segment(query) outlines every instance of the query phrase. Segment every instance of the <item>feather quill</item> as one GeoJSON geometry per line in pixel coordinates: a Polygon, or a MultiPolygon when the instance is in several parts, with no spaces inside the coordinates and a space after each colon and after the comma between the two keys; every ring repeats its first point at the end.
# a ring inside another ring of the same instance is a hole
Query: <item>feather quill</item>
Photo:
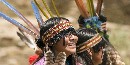
{"type": "Polygon", "coordinates": [[[24,30],[24,31],[32,36],[37,39],[40,37],[35,33],[21,24],[15,20],[4,14],[5,13],[0,12],[0,17],[2,17],[6,20],[14,25],[22,30],[24,30]]]}
{"type": "Polygon", "coordinates": [[[88,18],[89,16],[89,14],[86,8],[85,7],[85,6],[82,0],[75,0],[76,3],[82,16],[85,18],[88,18]]]}
{"type": "Polygon", "coordinates": [[[39,26],[40,28],[43,24],[43,19],[42,18],[36,5],[33,0],[32,2],[31,0],[32,7],[37,20],[39,24],[39,26]]]}
{"type": "Polygon", "coordinates": [[[25,41],[25,44],[29,47],[34,49],[35,51],[38,50],[37,44],[36,46],[34,39],[35,40],[32,36],[29,35],[19,28],[19,31],[21,32],[17,32],[17,34],[24,43],[25,41]]]}
{"type": "Polygon", "coordinates": [[[19,18],[23,20],[28,26],[36,32],[36,34],[40,35],[39,34],[39,32],[37,28],[28,20],[18,11],[10,4],[5,0],[0,0],[2,3],[3,3],[9,8],[18,16],[19,16],[19,18]]]}

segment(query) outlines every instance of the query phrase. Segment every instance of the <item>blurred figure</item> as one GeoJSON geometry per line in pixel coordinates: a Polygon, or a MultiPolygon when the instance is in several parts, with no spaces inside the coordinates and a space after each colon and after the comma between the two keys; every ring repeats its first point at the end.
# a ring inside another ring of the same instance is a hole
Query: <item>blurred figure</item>
{"type": "Polygon", "coordinates": [[[77,30],[77,35],[79,39],[78,38],[77,47],[77,56],[78,56],[77,60],[80,64],[85,65],[98,65],[102,63],[103,55],[104,54],[103,50],[105,47],[106,43],[103,39],[95,30],[88,28],[81,28],[77,30]]]}

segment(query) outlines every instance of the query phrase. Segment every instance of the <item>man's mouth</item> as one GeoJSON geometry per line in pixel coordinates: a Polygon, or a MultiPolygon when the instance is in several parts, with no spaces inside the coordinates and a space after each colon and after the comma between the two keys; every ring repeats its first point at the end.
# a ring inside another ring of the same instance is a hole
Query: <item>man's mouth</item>
{"type": "Polygon", "coordinates": [[[67,47],[72,48],[76,48],[76,44],[75,43],[71,43],[67,45],[67,47]]]}

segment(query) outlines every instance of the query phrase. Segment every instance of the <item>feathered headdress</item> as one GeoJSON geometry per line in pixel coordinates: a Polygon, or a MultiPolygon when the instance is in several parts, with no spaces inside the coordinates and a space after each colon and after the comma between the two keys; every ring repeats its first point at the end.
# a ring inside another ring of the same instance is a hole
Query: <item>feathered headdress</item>
{"type": "MultiPolygon", "coordinates": [[[[18,27],[21,33],[17,32],[18,35],[21,39],[22,40],[31,48],[34,48],[35,50],[38,49],[35,43],[34,44],[35,40],[34,42],[33,37],[34,39],[38,39],[40,35],[39,34],[39,30],[27,19],[15,8],[5,0],[0,0],[0,2],[1,2],[7,6],[9,8],[21,19],[30,27],[28,28],[26,27],[21,24],[15,20],[1,12],[0,13],[0,17],[4,17],[3,18],[17,27],[18,27]]],[[[42,19],[37,21],[39,22],[37,23],[42,24],[42,19]]]]}
{"type": "Polygon", "coordinates": [[[126,64],[122,61],[120,56],[118,52],[117,51],[109,41],[108,36],[106,32],[107,32],[106,25],[106,21],[107,21],[106,17],[102,16],[101,12],[102,10],[102,6],[103,0],[97,0],[97,5],[96,9],[94,9],[93,0],[86,0],[87,2],[88,9],[87,7],[87,10],[82,0],[75,0],[76,3],[78,7],[81,14],[81,16],[80,16],[78,21],[79,25],[82,29],[83,27],[87,28],[90,28],[96,30],[100,35],[101,33],[102,38],[107,42],[107,48],[106,46],[105,50],[106,48],[104,57],[108,60],[103,59],[103,63],[101,64],[106,65],[114,65],[112,64],[116,65],[121,64],[119,65],[124,65],[126,64]]]}
{"type": "MultiPolygon", "coordinates": [[[[36,44],[37,40],[41,37],[43,36],[41,36],[40,35],[40,30],[44,22],[41,15],[40,14],[39,9],[42,13],[47,19],[52,18],[55,16],[53,15],[52,14],[52,13],[48,6],[47,7],[47,2],[46,4],[45,0],[42,0],[43,3],[46,9],[50,16],[47,15],[43,9],[38,3],[36,0],[31,0],[32,7],[36,18],[38,23],[39,29],[38,29],[27,19],[14,7],[9,3],[5,0],[0,0],[0,2],[1,2],[7,6],[9,8],[21,19],[30,27],[28,28],[26,27],[20,23],[8,16],[1,12],[0,13],[0,17],[2,17],[6,20],[14,25],[19,28],[20,32],[17,32],[18,36],[22,39],[20,40],[24,41],[30,48],[34,48],[35,50],[39,48],[37,46],[36,44]]],[[[45,32],[43,40],[45,42],[49,41],[49,39],[53,37],[58,33],[59,33],[64,30],[69,29],[67,28],[72,27],[71,31],[72,30],[74,30],[73,26],[70,24],[71,23],[67,21],[69,20],[65,21],[63,20],[62,22],[49,29],[49,30],[45,32]],[[49,33],[51,33],[49,32],[54,33],[50,35],[49,33]]],[[[60,16],[56,8],[55,4],[53,0],[51,0],[52,3],[55,11],[57,15],[57,17],[61,17],[60,16]]]]}
{"type": "MultiPolygon", "coordinates": [[[[87,4],[88,8],[86,8],[82,0],[75,0],[76,3],[78,7],[81,14],[81,15],[78,20],[78,21],[80,28],[88,28],[93,29],[99,33],[99,36],[102,36],[101,34],[105,31],[107,31],[103,29],[102,24],[107,21],[105,20],[107,19],[103,20],[105,19],[101,20],[102,16],[99,15],[101,15],[101,11],[103,0],[98,0],[97,7],[95,11],[94,9],[93,0],[87,0],[87,4]]],[[[92,39],[94,38],[89,39],[92,41],[87,40],[89,41],[86,41],[90,43],[86,43],[86,45],[81,44],[83,45],[83,46],[80,45],[76,47],[82,46],[81,47],[82,49],[83,47],[84,46],[89,46],[86,48],[92,47],[88,45],[92,45],[92,46],[97,44],[96,40],[97,41],[98,41],[98,43],[102,40],[97,40],[103,38],[101,37],[100,38],[93,36],[96,38],[92,39]]]]}
{"type": "MultiPolygon", "coordinates": [[[[54,41],[54,42],[58,40],[60,39],[58,38],[61,38],[60,34],[63,35],[61,34],[65,34],[69,32],[70,31],[75,31],[72,25],[67,19],[63,20],[62,19],[61,17],[61,21],[61,22],[55,25],[46,31],[43,35],[44,36],[40,36],[40,30],[42,26],[43,26],[45,22],[43,20],[41,15],[40,14],[39,9],[42,13],[47,19],[52,18],[55,16],[53,15],[52,15],[51,11],[47,5],[45,1],[46,0],[42,0],[42,1],[44,5],[47,10],[47,11],[50,15],[50,17],[46,14],[42,8],[38,3],[36,0],[31,0],[32,7],[37,20],[38,24],[39,27],[39,29],[37,29],[31,22],[27,19],[14,7],[5,0],[0,0],[0,2],[1,2],[7,6],[9,8],[21,19],[30,27],[28,28],[26,27],[21,24],[12,18],[8,16],[1,12],[0,13],[0,17],[4,17],[3,18],[17,27],[18,27],[18,28],[20,32],[17,32],[17,34],[23,42],[24,41],[31,49],[32,47],[35,51],[39,49],[36,43],[37,43],[39,38],[42,37],[42,41],[45,43],[46,43],[51,40],[53,39],[54,41]],[[53,38],[54,36],[56,38],[53,38]],[[62,32],[63,31],[65,32],[62,32]]],[[[56,63],[55,64],[59,63],[61,64],[65,64],[66,56],[66,54],[64,53],[60,53],[56,60],[56,63]]],[[[51,0],[52,3],[55,11],[57,15],[57,17],[60,17],[60,16],[56,8],[55,4],[53,0],[51,0]]],[[[52,56],[47,56],[49,55],[47,54],[51,52],[46,52],[48,53],[45,53],[45,55],[47,59],[51,59],[52,56]]],[[[47,61],[49,60],[44,60],[48,62],[52,61],[53,60],[47,61]]],[[[52,64],[54,64],[53,62],[52,64]]]]}
{"type": "Polygon", "coordinates": [[[87,6],[88,6],[87,10],[82,0],[75,0],[76,3],[80,11],[81,15],[78,22],[81,28],[82,27],[91,28],[97,30],[97,29],[104,30],[105,24],[104,24],[106,21],[106,17],[105,17],[101,15],[101,11],[103,0],[98,0],[96,10],[94,9],[93,0],[87,0],[87,6]]]}

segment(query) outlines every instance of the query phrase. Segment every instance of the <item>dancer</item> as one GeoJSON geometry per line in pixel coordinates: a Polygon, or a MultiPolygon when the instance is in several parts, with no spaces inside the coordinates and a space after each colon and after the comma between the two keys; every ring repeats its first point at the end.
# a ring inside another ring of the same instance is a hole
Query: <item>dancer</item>
{"type": "Polygon", "coordinates": [[[78,39],[79,37],[77,44],[77,53],[78,59],[77,57],[78,62],[79,62],[83,65],[97,65],[102,63],[103,53],[104,53],[103,50],[105,47],[105,43],[106,43],[104,39],[99,35],[100,34],[95,31],[95,30],[88,28],[81,28],[76,31],[77,33],[78,39]]]}
{"type": "MultiPolygon", "coordinates": [[[[72,54],[76,53],[76,45],[78,38],[76,35],[75,29],[74,28],[69,20],[65,18],[61,17],[58,14],[57,17],[55,17],[53,16],[50,10],[46,4],[47,3],[43,0],[42,0],[45,5],[46,8],[50,14],[51,17],[47,16],[45,12],[44,14],[43,12],[40,8],[39,4],[35,1],[37,0],[32,0],[31,2],[34,12],[35,15],[39,26],[39,29],[38,29],[28,20],[17,10],[10,4],[5,0],[0,0],[0,2],[4,3],[7,7],[8,7],[17,15],[30,27],[30,29],[24,26],[15,20],[1,12],[0,13],[0,17],[2,17],[6,20],[19,28],[20,32],[19,31],[18,36],[32,48],[36,51],[39,49],[43,50],[42,51],[42,53],[40,53],[36,61],[33,62],[33,65],[65,65],[75,65],[75,62],[72,62],[73,59],[71,57],[67,58],[69,57],[67,56],[72,56],[72,54]],[[39,7],[40,11],[42,11],[43,15],[48,19],[45,21],[44,22],[41,16],[37,7],[39,7]],[[71,58],[71,62],[70,60],[71,58]]],[[[53,3],[54,5],[54,2],[53,3]]]]}
{"type": "MultiPolygon", "coordinates": [[[[110,64],[115,65],[120,65],[118,64],[122,65],[126,65],[125,64],[122,60],[118,52],[117,51],[112,45],[109,41],[109,37],[108,39],[109,36],[107,34],[106,21],[107,21],[106,17],[102,16],[101,12],[103,0],[97,0],[97,7],[98,8],[94,9],[93,0],[87,0],[88,10],[86,9],[82,1],[83,0],[78,1],[80,0],[75,0],[78,7],[81,13],[81,15],[78,20],[79,26],[81,28],[90,28],[98,32],[106,42],[107,44],[106,43],[107,47],[106,45],[104,53],[103,61],[101,65],[112,65],[110,64]],[[80,4],[82,5],[79,5],[80,4]]],[[[94,63],[96,63],[95,61],[94,63]]]]}

